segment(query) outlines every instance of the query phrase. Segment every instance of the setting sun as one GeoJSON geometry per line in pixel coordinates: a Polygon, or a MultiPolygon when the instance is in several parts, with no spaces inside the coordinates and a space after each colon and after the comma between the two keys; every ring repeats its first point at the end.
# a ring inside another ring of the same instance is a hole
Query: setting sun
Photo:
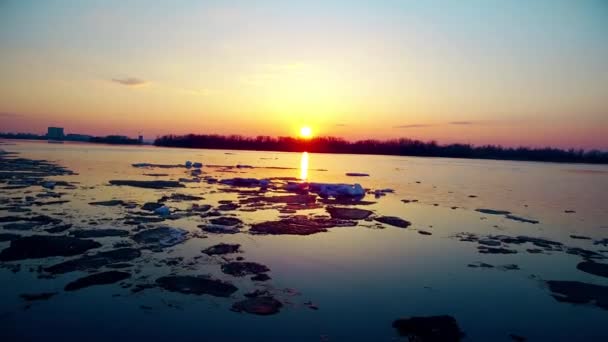
{"type": "Polygon", "coordinates": [[[312,131],[310,127],[308,126],[302,126],[300,130],[300,136],[303,138],[308,138],[312,137],[312,131]]]}

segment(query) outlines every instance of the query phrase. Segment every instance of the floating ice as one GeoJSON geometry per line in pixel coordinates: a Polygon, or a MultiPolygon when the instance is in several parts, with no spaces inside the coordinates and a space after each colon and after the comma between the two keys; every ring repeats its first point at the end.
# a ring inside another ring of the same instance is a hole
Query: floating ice
{"type": "Polygon", "coordinates": [[[237,178],[228,179],[224,179],[219,182],[222,184],[239,187],[256,187],[258,186],[262,188],[266,188],[270,185],[270,181],[267,179],[261,179],[259,180],[255,178],[241,178],[237,177],[237,178]]]}
{"type": "Polygon", "coordinates": [[[42,183],[41,187],[53,190],[56,184],[55,182],[54,182],[49,181],[42,183]]]}
{"type": "Polygon", "coordinates": [[[169,216],[170,214],[170,208],[166,206],[162,206],[154,210],[154,213],[161,216],[169,216]]]}
{"type": "Polygon", "coordinates": [[[186,161],[185,163],[185,167],[187,168],[191,168],[192,166],[192,162],[190,161],[186,161]]]}
{"type": "Polygon", "coordinates": [[[365,195],[365,189],[361,185],[357,183],[353,185],[347,184],[340,184],[318,183],[309,183],[309,191],[316,193],[321,197],[325,198],[332,197],[356,197],[363,198],[365,195]]]}
{"type": "Polygon", "coordinates": [[[365,173],[351,172],[347,173],[344,175],[351,177],[369,177],[369,174],[365,173]]]}
{"type": "Polygon", "coordinates": [[[385,188],[387,189],[378,189],[374,190],[373,194],[374,194],[376,198],[378,198],[384,196],[388,193],[394,193],[394,190],[389,188],[385,188]]]}
{"type": "Polygon", "coordinates": [[[196,162],[192,164],[193,167],[198,169],[202,168],[203,164],[202,166],[202,163],[198,162],[196,162]]]}
{"type": "Polygon", "coordinates": [[[198,227],[205,231],[209,233],[222,234],[234,234],[239,232],[240,231],[238,227],[239,226],[229,226],[213,224],[209,224],[207,225],[199,225],[198,227]]]}
{"type": "Polygon", "coordinates": [[[146,245],[160,248],[173,246],[178,244],[187,240],[187,236],[188,232],[184,230],[179,228],[165,227],[159,227],[157,228],[149,229],[141,231],[137,233],[133,236],[133,240],[138,243],[146,245]]]}
{"type": "Polygon", "coordinates": [[[307,191],[318,194],[321,198],[330,198],[328,197],[341,198],[347,197],[350,198],[356,198],[360,199],[364,197],[366,193],[365,189],[358,183],[352,185],[350,184],[313,183],[306,183],[288,182],[284,187],[286,191],[297,192],[307,192],[307,191]]]}

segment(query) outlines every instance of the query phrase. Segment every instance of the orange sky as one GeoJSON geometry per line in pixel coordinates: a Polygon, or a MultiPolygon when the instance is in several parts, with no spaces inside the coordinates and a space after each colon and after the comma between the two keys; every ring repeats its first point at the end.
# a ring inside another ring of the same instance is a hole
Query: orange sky
{"type": "Polygon", "coordinates": [[[452,2],[380,1],[311,1],[301,5],[272,0],[253,3],[245,1],[217,2],[201,1],[156,2],[154,8],[143,2],[46,2],[9,0],[0,3],[0,131],[45,132],[48,125],[64,126],[67,133],[136,135],[141,131],[148,140],[160,134],[207,133],[257,135],[296,135],[302,125],[310,125],[316,135],[334,135],[349,139],[405,137],[443,142],[595,148],[608,149],[608,26],[608,5],[602,2],[572,1],[511,1],[482,1],[456,5],[452,2]]]}

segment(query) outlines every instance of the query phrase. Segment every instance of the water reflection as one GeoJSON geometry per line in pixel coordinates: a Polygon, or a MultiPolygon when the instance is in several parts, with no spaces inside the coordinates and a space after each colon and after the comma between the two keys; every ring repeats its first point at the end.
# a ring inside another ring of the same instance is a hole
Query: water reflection
{"type": "Polygon", "coordinates": [[[308,175],[308,167],[309,157],[307,152],[303,152],[301,156],[300,169],[300,179],[304,181],[307,179],[308,175]]]}

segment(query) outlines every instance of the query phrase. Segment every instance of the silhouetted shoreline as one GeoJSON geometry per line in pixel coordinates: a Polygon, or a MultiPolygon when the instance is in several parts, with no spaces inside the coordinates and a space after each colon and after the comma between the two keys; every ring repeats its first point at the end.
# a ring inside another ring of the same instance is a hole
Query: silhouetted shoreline
{"type": "Polygon", "coordinates": [[[47,135],[41,135],[30,133],[0,133],[0,139],[27,140],[47,140],[59,142],[64,141],[83,142],[122,145],[139,145],[144,144],[139,139],[131,138],[124,136],[117,135],[99,136],[92,136],[77,134],[69,134],[60,138],[52,138],[47,135]]]}
{"type": "Polygon", "coordinates": [[[530,148],[524,147],[510,148],[493,145],[475,146],[468,144],[453,144],[441,145],[434,141],[426,142],[408,139],[376,140],[362,140],[351,142],[341,138],[331,137],[318,137],[307,140],[289,137],[271,137],[267,136],[247,137],[236,135],[225,136],[219,135],[166,135],[156,139],[153,145],[168,147],[245,150],[291,152],[301,152],[351,154],[368,154],[458,158],[508,160],[571,163],[608,164],[608,152],[593,150],[588,151],[571,149],[567,150],[552,148],[530,148]]]}

